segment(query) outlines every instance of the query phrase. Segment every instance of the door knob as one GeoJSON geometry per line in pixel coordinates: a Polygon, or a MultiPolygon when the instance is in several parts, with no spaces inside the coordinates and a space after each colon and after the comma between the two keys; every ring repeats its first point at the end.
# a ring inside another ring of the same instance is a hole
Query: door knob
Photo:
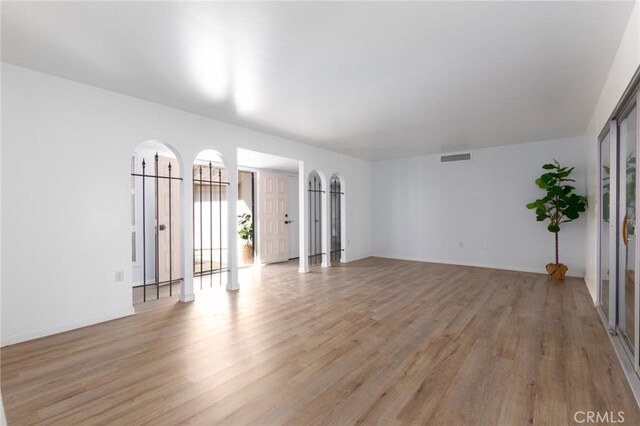
{"type": "Polygon", "coordinates": [[[160,232],[161,231],[164,231],[166,228],[167,227],[163,224],[162,223],[159,227],[160,232]]]}

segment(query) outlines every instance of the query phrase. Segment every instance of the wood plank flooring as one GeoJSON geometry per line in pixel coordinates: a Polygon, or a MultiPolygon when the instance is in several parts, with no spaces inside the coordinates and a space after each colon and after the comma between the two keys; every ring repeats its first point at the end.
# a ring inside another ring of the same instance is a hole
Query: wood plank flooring
{"type": "Polygon", "coordinates": [[[295,264],[283,264],[241,271],[241,292],[227,292],[213,280],[213,289],[204,288],[193,304],[179,304],[173,297],[136,304],[137,315],[1,349],[3,394],[9,424],[202,424],[317,425],[321,424],[540,425],[572,425],[575,411],[624,411],[625,424],[640,424],[640,413],[582,279],[568,279],[560,284],[548,281],[545,275],[374,258],[370,258],[326,270],[318,269],[304,276],[297,273],[295,264]]]}

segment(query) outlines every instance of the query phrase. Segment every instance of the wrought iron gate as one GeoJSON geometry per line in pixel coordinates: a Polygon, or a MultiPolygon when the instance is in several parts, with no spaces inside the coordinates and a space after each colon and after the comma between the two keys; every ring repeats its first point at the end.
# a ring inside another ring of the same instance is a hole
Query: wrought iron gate
{"type": "Polygon", "coordinates": [[[322,210],[322,195],[325,191],[322,188],[322,184],[319,177],[314,172],[309,178],[308,186],[309,204],[309,210],[308,214],[309,220],[309,265],[315,265],[322,261],[325,254],[322,250],[322,224],[321,220],[322,210]]]}
{"type": "Polygon", "coordinates": [[[342,197],[345,193],[341,191],[341,184],[339,178],[335,175],[331,178],[330,185],[330,203],[331,209],[330,213],[331,237],[330,260],[332,261],[339,261],[344,250],[342,246],[342,242],[341,238],[342,234],[341,212],[342,206],[342,197]]]}
{"type": "MultiPolygon", "coordinates": [[[[133,286],[136,288],[143,287],[143,302],[147,300],[147,287],[155,287],[156,293],[156,299],[159,299],[161,285],[169,285],[169,293],[172,297],[172,287],[174,283],[182,281],[182,277],[174,277],[173,264],[174,264],[173,253],[173,218],[174,212],[172,211],[173,191],[172,189],[174,181],[182,181],[181,177],[173,176],[171,160],[168,163],[166,175],[162,175],[159,166],[159,156],[157,152],[154,156],[154,174],[147,174],[146,169],[146,162],[143,157],[141,164],[142,173],[136,173],[135,168],[135,162],[131,174],[133,182],[133,186],[137,187],[136,179],[140,177],[141,183],[142,199],[141,203],[142,211],[142,268],[143,272],[142,285],[133,286]],[[146,248],[147,244],[146,215],[147,207],[146,203],[147,185],[147,179],[151,179],[155,188],[151,189],[155,191],[155,222],[154,226],[155,258],[155,275],[152,283],[147,283],[147,257],[146,248]],[[160,281],[160,232],[167,230],[168,226],[169,260],[169,280],[160,281]],[[160,223],[159,218],[160,208],[159,191],[160,183],[165,180],[168,182],[168,224],[160,223]]],[[[135,247],[135,243],[137,236],[133,239],[134,260],[137,260],[137,251],[135,247]]],[[[135,197],[133,201],[132,211],[135,212],[135,197]]]]}
{"type": "MultiPolygon", "coordinates": [[[[193,225],[194,261],[193,266],[194,276],[211,276],[210,285],[211,288],[214,274],[219,274],[219,284],[222,285],[222,273],[229,271],[228,267],[224,267],[223,256],[223,211],[222,206],[223,194],[227,194],[229,182],[222,180],[222,168],[214,167],[210,161],[207,166],[194,165],[193,208],[193,225]],[[218,237],[218,256],[214,260],[214,211],[213,206],[215,197],[217,197],[218,207],[217,233],[218,237]],[[204,243],[205,233],[203,228],[206,224],[203,205],[206,201],[209,205],[209,236],[209,247],[205,248],[204,243]],[[196,222],[196,211],[199,211],[199,220],[196,222]],[[214,263],[217,259],[218,265],[214,269],[214,263]],[[205,256],[205,251],[209,253],[205,256]]],[[[203,284],[201,279],[200,287],[202,290],[203,284]]]]}

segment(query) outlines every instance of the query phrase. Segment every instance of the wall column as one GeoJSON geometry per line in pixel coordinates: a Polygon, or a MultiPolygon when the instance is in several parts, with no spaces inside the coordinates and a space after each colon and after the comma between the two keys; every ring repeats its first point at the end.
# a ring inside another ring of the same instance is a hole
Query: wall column
{"type": "Polygon", "coordinates": [[[342,251],[340,255],[340,263],[346,263],[347,261],[347,220],[346,207],[347,203],[346,196],[347,193],[345,187],[344,179],[340,176],[340,192],[343,193],[339,195],[340,199],[340,215],[341,217],[340,221],[341,225],[340,236],[341,246],[342,251]]]}
{"type": "Polygon", "coordinates": [[[307,214],[309,207],[309,198],[307,190],[308,186],[306,171],[303,161],[299,161],[299,175],[298,173],[299,183],[298,187],[299,193],[299,245],[299,273],[309,273],[308,258],[308,246],[309,230],[307,225],[309,220],[307,214]]]}
{"type": "Polygon", "coordinates": [[[181,242],[183,277],[180,295],[178,299],[182,302],[190,302],[194,301],[195,297],[193,289],[193,218],[192,214],[193,204],[193,179],[192,164],[185,164],[182,172],[183,178],[181,182],[180,191],[182,203],[181,226],[181,242]]]}
{"type": "Polygon", "coordinates": [[[229,291],[235,291],[239,290],[238,272],[237,233],[237,219],[238,179],[237,154],[237,150],[233,150],[232,155],[227,157],[227,162],[226,166],[227,172],[227,179],[229,183],[227,194],[227,217],[228,215],[227,225],[228,243],[227,266],[229,270],[226,288],[229,291]]]}

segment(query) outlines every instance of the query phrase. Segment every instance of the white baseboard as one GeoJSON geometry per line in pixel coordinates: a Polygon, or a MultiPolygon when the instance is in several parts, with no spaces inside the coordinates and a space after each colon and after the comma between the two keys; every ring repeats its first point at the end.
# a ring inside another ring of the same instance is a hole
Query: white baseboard
{"type": "Polygon", "coordinates": [[[376,256],[372,254],[364,254],[366,255],[362,255],[353,257],[341,257],[340,262],[341,263],[349,263],[371,257],[387,257],[385,256],[376,256]]]}
{"type": "MultiPolygon", "coordinates": [[[[372,257],[388,258],[391,259],[412,261],[432,263],[466,266],[486,268],[524,272],[547,274],[546,268],[533,268],[517,266],[500,265],[466,262],[455,262],[439,259],[432,259],[409,257],[394,256],[379,254],[373,254],[372,257]]],[[[566,273],[568,277],[584,278],[584,273],[575,273],[570,270],[566,273]]]]}
{"type": "Polygon", "coordinates": [[[2,336],[0,346],[5,346],[19,343],[60,333],[100,323],[128,316],[135,314],[133,306],[125,309],[107,314],[82,320],[34,331],[11,336],[2,336]]]}

